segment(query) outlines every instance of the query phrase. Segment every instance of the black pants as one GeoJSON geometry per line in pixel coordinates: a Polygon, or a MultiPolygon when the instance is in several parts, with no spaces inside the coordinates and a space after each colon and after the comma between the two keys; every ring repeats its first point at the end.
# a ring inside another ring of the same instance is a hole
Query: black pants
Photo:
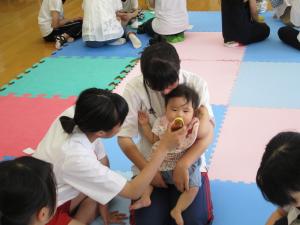
{"type": "Polygon", "coordinates": [[[51,42],[55,41],[55,37],[58,35],[64,34],[65,33],[69,35],[71,37],[75,39],[80,38],[82,34],[82,20],[72,22],[68,23],[67,22],[64,26],[54,29],[48,36],[44,37],[43,37],[45,41],[50,42],[51,42]]]}
{"type": "Polygon", "coordinates": [[[251,19],[250,9],[249,6],[249,2],[243,2],[243,0],[221,0],[222,25],[222,32],[225,43],[231,41],[235,41],[245,45],[265,40],[270,34],[270,29],[267,24],[263,23],[259,23],[251,19]]]}
{"type": "Polygon", "coordinates": [[[299,35],[299,31],[289,26],[284,26],[286,27],[281,27],[278,31],[278,35],[281,40],[285,43],[299,50],[300,50],[300,43],[297,37],[299,35]]]}

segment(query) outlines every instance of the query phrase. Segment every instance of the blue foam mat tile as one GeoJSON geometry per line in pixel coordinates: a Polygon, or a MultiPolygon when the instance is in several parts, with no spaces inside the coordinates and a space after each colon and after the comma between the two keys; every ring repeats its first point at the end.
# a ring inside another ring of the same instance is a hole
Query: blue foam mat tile
{"type": "Polygon", "coordinates": [[[255,184],[236,183],[213,180],[211,183],[211,191],[213,203],[215,220],[214,220],[213,225],[261,225],[266,223],[267,219],[276,208],[276,207],[269,203],[264,200],[259,190],[255,184]]]}
{"type": "Polygon", "coordinates": [[[16,158],[15,156],[3,156],[1,160],[1,156],[0,158],[0,162],[3,161],[12,160],[16,158]]]}
{"type": "Polygon", "coordinates": [[[300,81],[299,70],[300,72],[300,63],[276,63],[254,62],[242,62],[240,68],[239,74],[235,83],[230,101],[230,105],[235,106],[281,108],[300,108],[300,103],[299,99],[300,93],[299,85],[300,81]]]}
{"type": "Polygon", "coordinates": [[[211,161],[211,158],[215,149],[219,134],[221,128],[224,120],[225,114],[227,110],[227,107],[222,105],[212,105],[213,110],[214,114],[215,123],[214,132],[214,137],[213,142],[206,151],[205,153],[207,165],[209,166],[211,161]]]}
{"type": "Polygon", "coordinates": [[[111,137],[113,138],[106,139],[102,139],[102,141],[106,150],[106,154],[107,154],[110,162],[110,166],[113,170],[126,171],[130,171],[131,169],[132,162],[128,159],[120,148],[117,141],[117,137],[111,137]]]}
{"type": "Polygon", "coordinates": [[[243,61],[262,62],[300,62],[300,51],[293,48],[283,43],[279,38],[277,34],[279,28],[285,25],[277,19],[272,18],[272,14],[273,13],[269,12],[264,14],[266,23],[270,26],[271,32],[269,38],[261,42],[256,43],[248,45],[245,52],[244,56],[243,61]]]}
{"type": "Polygon", "coordinates": [[[220,32],[222,31],[221,20],[221,13],[219,12],[212,11],[210,12],[189,12],[189,21],[190,25],[193,25],[193,29],[187,31],[192,32],[220,32]]]}
{"type": "Polygon", "coordinates": [[[67,46],[63,47],[61,50],[54,52],[52,56],[54,57],[67,56],[76,56],[87,57],[85,56],[94,57],[111,57],[115,56],[120,57],[139,57],[139,53],[147,46],[150,38],[145,34],[141,35],[138,35],[138,36],[142,43],[142,47],[141,48],[135,49],[132,45],[130,41],[127,41],[127,43],[123,45],[119,46],[115,46],[105,45],[101,47],[97,48],[92,48],[86,47],[82,39],[76,40],[75,42],[71,43],[67,46]]]}

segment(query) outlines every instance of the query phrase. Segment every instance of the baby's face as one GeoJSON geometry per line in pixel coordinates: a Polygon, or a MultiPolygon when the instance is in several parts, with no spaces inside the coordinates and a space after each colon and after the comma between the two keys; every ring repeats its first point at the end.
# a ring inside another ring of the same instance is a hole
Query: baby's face
{"type": "Polygon", "coordinates": [[[192,106],[192,102],[187,102],[187,100],[183,97],[173,97],[175,98],[171,98],[168,103],[166,109],[166,118],[167,118],[169,122],[173,122],[176,117],[181,117],[183,120],[185,125],[188,126],[192,119],[194,115],[194,110],[192,106]]]}

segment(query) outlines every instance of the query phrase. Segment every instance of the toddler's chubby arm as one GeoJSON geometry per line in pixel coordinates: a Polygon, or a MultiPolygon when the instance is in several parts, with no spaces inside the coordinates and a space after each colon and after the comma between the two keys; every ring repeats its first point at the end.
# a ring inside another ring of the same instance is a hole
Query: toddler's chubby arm
{"type": "Polygon", "coordinates": [[[142,129],[142,131],[146,139],[152,144],[153,144],[159,140],[159,137],[152,132],[152,128],[149,122],[149,117],[147,113],[148,112],[140,111],[138,113],[138,121],[142,129]]]}

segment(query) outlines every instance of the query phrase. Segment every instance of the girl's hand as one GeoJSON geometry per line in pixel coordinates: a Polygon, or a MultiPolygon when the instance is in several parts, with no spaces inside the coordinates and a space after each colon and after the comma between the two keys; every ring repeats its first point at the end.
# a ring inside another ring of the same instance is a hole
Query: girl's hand
{"type": "Polygon", "coordinates": [[[122,213],[121,213],[118,211],[112,211],[111,213],[110,211],[109,220],[109,224],[126,224],[124,220],[128,219],[128,216],[126,214],[122,213]]]}
{"type": "Polygon", "coordinates": [[[166,131],[160,140],[160,144],[158,145],[161,145],[168,150],[170,150],[177,147],[181,144],[187,133],[186,125],[181,128],[175,131],[172,131],[171,127],[173,126],[174,122],[174,120],[171,124],[170,122],[166,131]]]}
{"type": "Polygon", "coordinates": [[[147,112],[143,111],[138,111],[138,121],[141,126],[148,124],[149,124],[149,117],[147,112]]]}

